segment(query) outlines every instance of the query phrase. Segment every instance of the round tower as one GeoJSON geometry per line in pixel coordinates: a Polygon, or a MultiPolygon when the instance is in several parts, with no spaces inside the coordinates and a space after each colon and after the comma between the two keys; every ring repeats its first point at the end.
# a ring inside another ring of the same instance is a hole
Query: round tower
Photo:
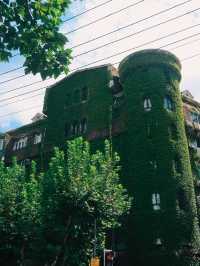
{"type": "Polygon", "coordinates": [[[146,50],[134,53],[125,58],[120,64],[119,69],[120,78],[126,99],[127,117],[127,126],[128,130],[123,143],[124,148],[127,152],[126,157],[128,166],[123,175],[128,189],[134,200],[132,213],[129,218],[128,233],[128,249],[130,265],[142,266],[147,265],[171,266],[200,265],[194,264],[194,256],[198,252],[200,241],[193,181],[191,170],[188,148],[184,125],[182,102],[179,86],[181,78],[181,64],[177,57],[166,51],[154,49],[152,50],[146,50]]]}

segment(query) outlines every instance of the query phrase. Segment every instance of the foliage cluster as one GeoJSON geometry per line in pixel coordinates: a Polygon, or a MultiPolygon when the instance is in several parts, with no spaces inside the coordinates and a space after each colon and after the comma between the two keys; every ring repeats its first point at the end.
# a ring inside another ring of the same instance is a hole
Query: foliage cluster
{"type": "Polygon", "coordinates": [[[59,32],[59,26],[61,23],[61,16],[64,15],[65,9],[70,5],[70,0],[49,0],[45,1],[33,0],[26,0],[14,1],[6,0],[4,1],[0,1],[0,61],[8,61],[12,56],[12,51],[15,50],[25,57],[24,68],[25,66],[25,73],[31,73],[35,74],[40,73],[42,78],[44,79],[49,76],[53,76],[56,77],[63,72],[67,73],[71,57],[71,50],[64,47],[67,40],[66,36],[59,32]]]}
{"type": "Polygon", "coordinates": [[[123,138],[123,146],[119,152],[122,159],[122,164],[124,167],[123,157],[126,156],[125,151],[129,149],[129,160],[125,166],[127,187],[134,197],[135,201],[133,208],[134,217],[129,226],[135,229],[130,238],[130,255],[134,254],[133,260],[139,259],[136,264],[145,265],[147,260],[151,260],[151,265],[175,265],[175,257],[178,257],[179,265],[191,265],[189,264],[180,264],[181,250],[186,246],[194,250],[199,248],[200,241],[193,181],[184,126],[183,111],[181,97],[179,89],[180,75],[179,71],[180,69],[179,61],[171,54],[160,50],[146,50],[131,55],[122,61],[119,68],[120,79],[124,89],[125,96],[128,100],[126,104],[127,112],[127,124],[128,132],[123,138]],[[160,197],[160,210],[154,210],[152,204],[152,197],[153,193],[159,193],[160,197]],[[169,96],[173,104],[173,110],[168,110],[164,105],[164,99],[169,96]],[[148,112],[144,108],[144,98],[150,98],[152,106],[148,112]],[[158,247],[156,243],[157,239],[160,239],[162,244],[158,247]],[[169,257],[172,257],[172,263],[169,262],[169,257]],[[160,252],[160,258],[157,257],[160,252]]]}
{"type": "Polygon", "coordinates": [[[87,265],[93,253],[94,246],[98,247],[94,252],[98,254],[101,251],[104,244],[106,230],[112,228],[119,226],[119,217],[128,212],[131,202],[127,195],[126,191],[119,182],[119,158],[117,154],[111,154],[111,148],[109,142],[105,141],[105,148],[104,152],[97,151],[91,155],[90,145],[81,138],[68,142],[67,153],[56,148],[53,156],[50,161],[48,170],[41,174],[36,173],[35,163],[32,163],[31,171],[28,175],[24,168],[18,165],[14,159],[12,166],[6,167],[1,161],[0,166],[0,186],[1,190],[0,199],[0,264],[3,266],[6,260],[7,265],[32,265],[37,266],[49,265],[60,266],[58,265],[83,266],[87,265]]]}

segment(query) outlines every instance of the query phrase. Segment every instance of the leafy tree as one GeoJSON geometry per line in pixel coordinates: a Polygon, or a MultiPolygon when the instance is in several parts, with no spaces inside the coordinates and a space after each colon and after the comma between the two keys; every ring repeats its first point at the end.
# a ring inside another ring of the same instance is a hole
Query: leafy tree
{"type": "Polygon", "coordinates": [[[66,154],[58,149],[55,149],[55,153],[49,165],[49,169],[43,178],[44,182],[43,201],[44,214],[45,219],[43,223],[45,226],[44,231],[48,245],[45,245],[45,250],[44,254],[50,254],[48,262],[55,266],[59,265],[82,266],[88,265],[89,258],[92,256],[94,245],[94,223],[96,223],[97,232],[96,232],[98,250],[102,250],[104,243],[106,230],[118,226],[118,219],[121,215],[126,213],[130,207],[130,200],[127,195],[125,190],[119,182],[119,165],[119,158],[117,154],[111,154],[111,148],[108,141],[105,142],[105,149],[104,153],[98,151],[91,155],[90,145],[81,138],[68,142],[68,149],[66,154]]]}
{"type": "Polygon", "coordinates": [[[15,159],[11,167],[7,167],[0,161],[0,234],[0,265],[10,265],[15,266],[18,262],[22,262],[20,265],[25,265],[25,253],[27,249],[31,249],[35,240],[40,222],[39,219],[39,206],[41,189],[38,181],[36,180],[35,173],[35,164],[32,162],[32,170],[28,179],[26,176],[25,169],[17,164],[15,159]]]}
{"type": "Polygon", "coordinates": [[[69,0],[46,0],[42,1],[38,0],[0,0],[0,61],[8,61],[11,56],[13,50],[18,50],[25,58],[24,67],[25,65],[25,73],[31,73],[35,74],[40,73],[42,78],[44,79],[49,76],[53,76],[56,77],[63,72],[67,73],[71,57],[71,50],[64,47],[67,40],[66,36],[60,33],[59,32],[59,26],[61,23],[61,17],[64,13],[66,8],[68,8],[71,1],[69,0]]]}
{"type": "Polygon", "coordinates": [[[37,175],[35,163],[32,163],[30,174],[28,174],[23,167],[17,165],[16,160],[13,161],[13,166],[7,167],[0,161],[0,265],[4,265],[5,260],[8,266],[18,265],[23,266],[62,266],[66,265],[75,266],[88,266],[89,259],[91,258],[95,243],[97,247],[96,254],[101,251],[104,245],[106,230],[119,226],[119,217],[127,213],[131,205],[131,201],[127,195],[126,191],[119,182],[119,178],[118,174],[119,170],[119,158],[117,154],[111,154],[111,148],[109,142],[105,141],[105,152],[98,151],[93,154],[91,153],[89,144],[81,138],[72,141],[68,142],[68,147],[66,152],[60,150],[56,148],[53,156],[50,161],[48,171],[37,175]],[[96,242],[94,238],[94,223],[96,226],[96,242]]]}

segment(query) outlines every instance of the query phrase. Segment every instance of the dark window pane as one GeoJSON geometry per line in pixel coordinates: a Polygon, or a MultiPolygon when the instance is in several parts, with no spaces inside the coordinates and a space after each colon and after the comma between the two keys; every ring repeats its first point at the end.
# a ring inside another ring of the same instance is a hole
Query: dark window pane
{"type": "Polygon", "coordinates": [[[73,103],[79,103],[80,101],[80,90],[75,90],[73,96],[73,103]]]}
{"type": "Polygon", "coordinates": [[[187,209],[188,204],[186,194],[184,190],[180,188],[179,189],[177,193],[177,196],[180,209],[185,210],[187,209]]]}
{"type": "Polygon", "coordinates": [[[173,110],[173,103],[170,97],[168,96],[167,95],[164,99],[164,108],[171,111],[173,110]]]}
{"type": "Polygon", "coordinates": [[[175,125],[173,124],[172,124],[168,127],[168,131],[170,138],[175,139],[177,139],[177,129],[175,125]]]}
{"type": "Polygon", "coordinates": [[[67,107],[71,105],[71,95],[69,94],[66,95],[65,106],[67,107]]]}
{"type": "Polygon", "coordinates": [[[83,134],[85,134],[87,131],[87,119],[85,118],[84,117],[81,121],[81,129],[83,134]]]}
{"type": "Polygon", "coordinates": [[[69,136],[70,132],[70,126],[67,122],[65,125],[65,137],[69,136]]]}
{"type": "Polygon", "coordinates": [[[87,101],[88,99],[88,87],[83,87],[81,90],[81,101],[87,101]]]}

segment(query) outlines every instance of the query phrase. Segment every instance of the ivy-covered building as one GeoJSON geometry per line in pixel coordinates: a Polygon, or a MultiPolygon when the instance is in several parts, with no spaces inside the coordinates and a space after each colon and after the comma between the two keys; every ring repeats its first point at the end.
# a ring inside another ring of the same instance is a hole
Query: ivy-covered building
{"type": "Polygon", "coordinates": [[[38,161],[41,167],[46,167],[46,163],[50,157],[54,146],[64,147],[66,140],[82,135],[91,142],[94,149],[101,148],[102,143],[105,138],[112,138],[114,149],[120,154],[122,167],[121,176],[121,181],[126,187],[134,200],[132,211],[125,221],[121,233],[117,232],[113,241],[114,249],[124,256],[123,265],[138,265],[179,266],[199,265],[197,261],[199,256],[200,238],[196,200],[199,196],[198,167],[198,155],[200,147],[200,104],[194,100],[191,94],[187,91],[180,93],[179,86],[181,78],[181,65],[178,59],[171,53],[161,50],[145,50],[130,55],[121,62],[118,70],[109,64],[78,71],[68,76],[46,90],[42,116],[36,116],[34,122],[0,136],[1,149],[6,164],[10,164],[12,156],[16,156],[20,162],[27,164],[33,159],[38,161]]]}

